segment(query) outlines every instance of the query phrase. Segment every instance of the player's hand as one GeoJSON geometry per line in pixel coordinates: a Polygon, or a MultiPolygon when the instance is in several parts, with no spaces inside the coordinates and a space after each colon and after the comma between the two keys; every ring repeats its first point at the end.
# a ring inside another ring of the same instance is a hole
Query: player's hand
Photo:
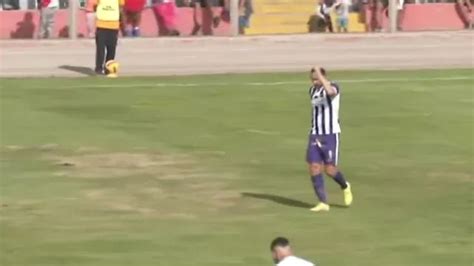
{"type": "Polygon", "coordinates": [[[315,73],[317,78],[319,79],[323,76],[321,72],[321,67],[317,66],[314,66],[313,69],[314,69],[314,73],[315,73]]]}

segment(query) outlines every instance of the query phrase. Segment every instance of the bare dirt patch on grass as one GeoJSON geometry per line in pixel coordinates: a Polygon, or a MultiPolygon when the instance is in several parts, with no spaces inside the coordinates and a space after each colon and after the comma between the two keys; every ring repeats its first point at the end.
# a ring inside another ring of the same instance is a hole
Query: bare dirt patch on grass
{"type": "Polygon", "coordinates": [[[240,193],[229,187],[229,182],[233,179],[230,173],[221,173],[208,167],[200,162],[202,156],[174,153],[170,154],[152,150],[136,149],[130,151],[110,152],[99,148],[89,147],[69,149],[50,144],[46,145],[26,147],[25,146],[3,147],[11,154],[31,152],[29,160],[41,160],[51,166],[51,178],[75,179],[72,183],[80,183],[84,188],[72,195],[73,199],[67,202],[72,206],[81,206],[82,209],[94,212],[109,212],[130,215],[139,215],[159,219],[196,219],[201,215],[219,212],[237,205],[240,200],[240,193]]]}
{"type": "Polygon", "coordinates": [[[46,158],[60,169],[54,175],[74,178],[101,179],[112,186],[96,187],[82,191],[82,197],[89,202],[91,207],[101,210],[143,215],[149,217],[176,219],[193,219],[203,212],[213,212],[234,206],[240,199],[240,194],[236,191],[229,189],[228,183],[222,181],[222,175],[211,171],[199,163],[193,156],[180,154],[166,154],[162,153],[137,151],[131,152],[84,152],[80,150],[63,156],[53,152],[46,154],[46,158]],[[113,178],[119,178],[116,182],[113,178]]]}
{"type": "Polygon", "coordinates": [[[48,159],[53,161],[57,165],[62,167],[61,171],[56,175],[67,175],[76,177],[91,178],[108,178],[139,175],[151,175],[160,179],[175,179],[187,177],[192,177],[193,171],[190,171],[198,165],[191,157],[183,155],[170,155],[154,153],[131,153],[125,152],[103,153],[82,153],[67,155],[47,155],[48,159]]]}

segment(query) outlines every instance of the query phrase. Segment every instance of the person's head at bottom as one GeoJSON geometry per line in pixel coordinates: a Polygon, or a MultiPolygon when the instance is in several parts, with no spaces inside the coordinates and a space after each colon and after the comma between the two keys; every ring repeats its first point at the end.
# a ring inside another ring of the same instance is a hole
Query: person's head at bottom
{"type": "Polygon", "coordinates": [[[284,237],[276,237],[271,243],[270,248],[272,253],[272,257],[274,261],[277,266],[314,266],[315,264],[311,262],[298,257],[294,256],[288,239],[284,237]]]}
{"type": "Polygon", "coordinates": [[[272,253],[272,257],[275,263],[277,264],[283,260],[287,257],[293,255],[290,245],[289,241],[287,238],[283,237],[276,237],[271,243],[270,248],[272,253]]]}

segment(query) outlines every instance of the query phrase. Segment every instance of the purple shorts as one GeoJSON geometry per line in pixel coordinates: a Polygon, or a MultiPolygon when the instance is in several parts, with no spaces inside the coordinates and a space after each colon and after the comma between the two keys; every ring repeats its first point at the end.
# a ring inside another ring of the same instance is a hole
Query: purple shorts
{"type": "Polygon", "coordinates": [[[307,148],[307,152],[306,159],[308,163],[322,163],[326,164],[337,165],[338,161],[339,149],[339,134],[330,134],[328,135],[310,135],[308,144],[307,148]]]}

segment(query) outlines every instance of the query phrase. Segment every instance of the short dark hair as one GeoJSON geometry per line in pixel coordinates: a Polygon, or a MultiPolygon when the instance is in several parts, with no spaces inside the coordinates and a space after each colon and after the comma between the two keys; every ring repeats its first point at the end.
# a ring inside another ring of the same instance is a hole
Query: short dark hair
{"type": "MultiPolygon", "coordinates": [[[[320,70],[322,75],[325,76],[326,76],[326,72],[327,73],[324,67],[323,69],[321,66],[320,70]]],[[[314,73],[315,72],[315,68],[312,68],[311,71],[311,73],[314,73]]]]}
{"type": "Polygon", "coordinates": [[[273,251],[276,247],[286,247],[290,244],[288,239],[284,237],[277,237],[271,242],[270,249],[271,250],[273,251]]]}

